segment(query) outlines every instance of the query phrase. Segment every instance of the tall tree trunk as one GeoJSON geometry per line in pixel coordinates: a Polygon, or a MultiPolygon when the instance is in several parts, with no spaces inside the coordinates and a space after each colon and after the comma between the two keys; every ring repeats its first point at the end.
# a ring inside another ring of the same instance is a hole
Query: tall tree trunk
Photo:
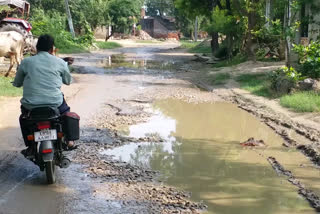
{"type": "Polygon", "coordinates": [[[70,32],[73,38],[75,38],[75,34],[74,29],[72,18],[69,5],[69,1],[67,0],[65,0],[65,7],[67,15],[68,22],[69,26],[70,32]]]}
{"type": "Polygon", "coordinates": [[[268,28],[270,27],[271,15],[271,0],[266,0],[266,15],[265,13],[266,21],[266,27],[268,28]]]}
{"type": "MultiPolygon", "coordinates": [[[[286,36],[285,41],[285,56],[286,66],[289,67],[290,67],[290,50],[288,42],[289,42],[288,39],[289,39],[288,36],[286,36]]],[[[289,15],[290,17],[289,10],[289,4],[287,4],[285,8],[284,23],[284,29],[286,30],[289,26],[289,15]]]]}
{"type": "MultiPolygon", "coordinates": [[[[255,47],[253,39],[253,35],[252,32],[254,29],[257,23],[257,18],[256,10],[252,9],[248,12],[248,25],[247,40],[246,51],[249,59],[252,60],[256,61],[255,50],[254,52],[255,47]]],[[[251,2],[255,4],[259,2],[259,0],[251,0],[251,2]]]]}
{"type": "Polygon", "coordinates": [[[112,27],[108,26],[107,34],[106,35],[105,42],[106,42],[114,35],[115,31],[112,27]]]}
{"type": "MultiPolygon", "coordinates": [[[[211,49],[213,56],[219,48],[219,36],[218,32],[212,32],[211,35],[212,38],[211,43],[211,49]]],[[[211,2],[210,9],[211,13],[216,6],[218,6],[221,10],[222,8],[220,1],[221,0],[212,0],[211,2]]]]}
{"type": "Polygon", "coordinates": [[[198,15],[195,20],[194,33],[194,41],[197,42],[198,40],[198,15]]]}
{"type": "MultiPolygon", "coordinates": [[[[232,58],[233,44],[233,36],[230,32],[227,36],[226,34],[227,48],[227,56],[229,59],[232,58]]],[[[226,8],[228,12],[227,15],[232,15],[231,4],[230,0],[226,0],[226,8]]]]}
{"type": "Polygon", "coordinates": [[[214,32],[210,35],[212,36],[211,45],[211,49],[213,56],[219,48],[219,36],[217,32],[214,32]]]}

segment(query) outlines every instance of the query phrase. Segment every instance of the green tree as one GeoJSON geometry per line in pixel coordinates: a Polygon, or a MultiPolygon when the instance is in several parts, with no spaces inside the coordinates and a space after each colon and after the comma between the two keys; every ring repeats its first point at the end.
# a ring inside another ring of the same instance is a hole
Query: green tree
{"type": "Polygon", "coordinates": [[[74,22],[75,28],[79,34],[85,27],[86,23],[90,25],[92,31],[93,30],[99,26],[104,26],[109,22],[109,18],[108,14],[109,10],[109,1],[107,0],[72,0],[74,1],[70,1],[70,6],[72,15],[74,22]]]}
{"type": "Polygon", "coordinates": [[[45,11],[56,11],[61,13],[65,13],[65,5],[64,0],[28,0],[28,3],[29,1],[31,5],[31,9],[38,8],[40,8],[44,10],[45,11]]]}
{"type": "Polygon", "coordinates": [[[165,15],[169,16],[173,16],[175,11],[174,2],[173,0],[146,0],[145,2],[146,10],[146,14],[149,16],[161,16],[165,15]]]}
{"type": "MultiPolygon", "coordinates": [[[[222,8],[220,0],[177,0],[175,1],[175,5],[179,11],[180,10],[184,11],[184,14],[188,16],[191,20],[195,20],[195,16],[201,15],[205,16],[207,20],[208,25],[212,22],[212,14],[213,10],[217,7],[222,8]]],[[[210,33],[212,38],[211,45],[212,52],[215,53],[219,48],[219,41],[218,43],[219,37],[218,32],[214,31],[213,28],[208,28],[209,32],[210,33]]]]}
{"type": "Polygon", "coordinates": [[[111,35],[106,37],[106,41],[107,40],[115,33],[126,33],[130,32],[134,23],[137,23],[140,16],[140,12],[143,5],[143,0],[111,0],[109,6],[110,25],[112,26],[112,33],[111,35]]]}

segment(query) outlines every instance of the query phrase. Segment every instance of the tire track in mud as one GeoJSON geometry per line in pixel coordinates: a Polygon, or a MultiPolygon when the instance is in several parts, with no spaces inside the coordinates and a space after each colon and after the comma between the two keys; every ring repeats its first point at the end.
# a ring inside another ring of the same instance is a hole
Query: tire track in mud
{"type": "MultiPolygon", "coordinates": [[[[254,103],[233,91],[233,95],[227,99],[232,102],[237,104],[239,108],[240,108],[255,116],[272,129],[285,141],[283,144],[284,147],[292,147],[298,150],[305,156],[314,164],[318,170],[320,166],[320,155],[315,147],[318,146],[319,139],[319,133],[314,129],[301,124],[299,124],[288,119],[284,119],[278,114],[272,111],[268,112],[268,110],[263,111],[261,107],[255,105],[254,103]],[[295,131],[298,135],[302,136],[311,141],[311,144],[309,145],[300,144],[287,133],[290,129],[295,131]]],[[[308,201],[311,206],[318,212],[320,212],[320,199],[318,195],[311,190],[306,188],[304,184],[300,180],[295,177],[291,171],[287,170],[273,157],[268,157],[267,159],[271,166],[279,175],[283,175],[287,177],[287,181],[298,188],[298,194],[308,201]]]]}
{"type": "Polygon", "coordinates": [[[301,124],[296,123],[291,121],[286,122],[282,121],[280,116],[274,113],[274,116],[271,116],[271,113],[267,114],[257,109],[260,109],[249,101],[246,102],[240,99],[241,95],[237,97],[232,97],[232,99],[238,106],[240,108],[259,118],[263,122],[272,129],[280,136],[283,138],[284,142],[283,146],[288,147],[294,147],[303,154],[318,168],[320,167],[320,154],[316,147],[318,147],[319,141],[319,133],[315,129],[307,127],[301,124]],[[288,130],[294,130],[296,134],[306,138],[306,139],[311,141],[311,145],[307,145],[299,143],[288,134],[288,130]]]}
{"type": "Polygon", "coordinates": [[[267,159],[270,164],[277,173],[278,175],[282,175],[286,177],[287,177],[287,181],[298,188],[298,192],[303,198],[307,200],[312,207],[318,212],[320,212],[320,198],[311,190],[307,189],[303,183],[301,183],[301,181],[295,177],[291,171],[287,170],[273,157],[268,157],[267,159]]]}

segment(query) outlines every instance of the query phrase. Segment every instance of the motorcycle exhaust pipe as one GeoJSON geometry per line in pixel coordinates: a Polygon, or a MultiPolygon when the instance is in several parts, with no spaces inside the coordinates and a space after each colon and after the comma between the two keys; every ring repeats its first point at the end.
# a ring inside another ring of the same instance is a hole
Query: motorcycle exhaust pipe
{"type": "Polygon", "coordinates": [[[63,157],[61,161],[60,166],[62,168],[68,168],[69,167],[71,163],[70,159],[69,159],[65,157],[63,157]]]}

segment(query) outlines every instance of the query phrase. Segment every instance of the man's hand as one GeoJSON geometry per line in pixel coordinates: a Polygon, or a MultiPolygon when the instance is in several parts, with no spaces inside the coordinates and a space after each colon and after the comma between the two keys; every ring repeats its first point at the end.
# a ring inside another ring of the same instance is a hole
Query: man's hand
{"type": "Polygon", "coordinates": [[[67,62],[68,62],[68,65],[72,65],[74,62],[74,58],[72,57],[66,57],[62,59],[67,62]]]}

